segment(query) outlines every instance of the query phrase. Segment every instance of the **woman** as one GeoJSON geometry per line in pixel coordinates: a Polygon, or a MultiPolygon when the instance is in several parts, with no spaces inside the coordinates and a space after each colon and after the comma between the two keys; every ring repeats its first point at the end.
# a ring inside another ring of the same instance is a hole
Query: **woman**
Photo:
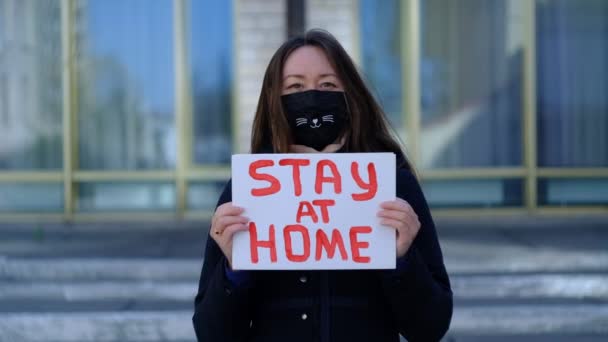
{"type": "Polygon", "coordinates": [[[365,85],[353,62],[335,38],[325,31],[311,30],[303,36],[293,38],[284,43],[273,56],[266,71],[253,125],[251,148],[252,153],[325,152],[394,152],[397,156],[397,199],[383,203],[378,212],[382,224],[395,229],[397,237],[397,268],[393,270],[303,271],[232,271],[231,266],[232,237],[235,233],[247,230],[248,219],[242,215],[244,209],[231,205],[231,182],[224,189],[212,220],[198,292],[195,301],[194,325],[198,341],[399,341],[399,332],[410,341],[438,341],[449,328],[452,310],[452,295],[434,225],[428,207],[412,169],[399,145],[391,135],[383,112],[365,85]],[[332,113],[331,117],[310,117],[313,112],[332,113]]]}

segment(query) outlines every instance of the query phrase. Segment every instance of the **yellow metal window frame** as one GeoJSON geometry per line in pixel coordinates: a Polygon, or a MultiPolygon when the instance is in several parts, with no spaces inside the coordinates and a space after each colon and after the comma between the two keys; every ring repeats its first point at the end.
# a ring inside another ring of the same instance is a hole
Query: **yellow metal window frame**
{"type": "MultiPolygon", "coordinates": [[[[545,168],[537,166],[536,87],[536,8],[535,1],[525,1],[524,33],[525,31],[524,43],[522,133],[522,147],[523,165],[519,167],[441,169],[421,169],[417,170],[421,180],[495,179],[522,179],[524,183],[524,207],[487,208],[437,209],[432,212],[441,216],[488,216],[505,214],[510,215],[530,214],[551,215],[555,214],[608,213],[608,206],[560,207],[538,205],[538,181],[539,177],[564,178],[608,178],[608,168],[545,168]]],[[[421,130],[420,85],[420,4],[422,0],[400,0],[400,6],[402,39],[401,44],[402,62],[402,108],[404,123],[403,131],[407,132],[406,142],[408,155],[415,165],[420,165],[420,134],[421,130]]]]}
{"type": "MultiPolygon", "coordinates": [[[[192,163],[192,94],[190,74],[189,43],[188,0],[173,0],[174,9],[175,109],[175,120],[177,135],[177,162],[174,170],[129,171],[86,171],[78,169],[78,130],[76,112],[78,97],[76,82],[76,58],[74,20],[75,14],[75,0],[61,0],[62,70],[63,86],[63,169],[55,171],[0,171],[0,183],[18,182],[31,183],[64,183],[64,213],[0,213],[0,221],[43,220],[89,221],[108,220],[154,220],[171,219],[208,220],[213,212],[206,210],[188,210],[187,195],[190,181],[224,181],[230,177],[230,167],[197,165],[192,163]],[[176,189],[176,209],[174,213],[111,212],[83,213],[75,211],[78,183],[102,181],[125,182],[142,181],[174,182],[176,189]]],[[[539,178],[608,178],[608,168],[537,168],[536,124],[535,1],[526,2],[524,57],[523,111],[522,144],[523,165],[518,167],[443,169],[418,169],[421,180],[496,179],[514,178],[524,180],[525,188],[524,206],[512,208],[470,209],[440,209],[433,212],[440,216],[469,216],[518,215],[530,213],[543,215],[595,213],[608,214],[608,206],[570,207],[538,206],[537,185],[539,178]]],[[[402,59],[402,66],[404,129],[407,133],[406,141],[409,156],[416,165],[420,160],[420,76],[419,72],[420,58],[420,0],[401,0],[402,55],[408,57],[402,59]]],[[[232,28],[235,75],[239,75],[238,21],[240,0],[232,0],[233,21],[232,28]]],[[[232,107],[233,147],[237,148],[239,114],[237,86],[232,84],[232,107]]],[[[354,18],[355,60],[360,59],[359,5],[355,4],[354,18]]]]}

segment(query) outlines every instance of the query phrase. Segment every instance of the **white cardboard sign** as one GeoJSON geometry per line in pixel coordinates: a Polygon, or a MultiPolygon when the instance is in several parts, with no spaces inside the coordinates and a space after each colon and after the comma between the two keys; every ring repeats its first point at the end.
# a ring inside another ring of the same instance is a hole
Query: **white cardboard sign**
{"type": "Polygon", "coordinates": [[[395,269],[396,258],[395,233],[394,229],[382,226],[377,215],[381,202],[395,199],[395,155],[391,153],[333,153],[329,154],[245,154],[232,156],[232,200],[234,205],[245,208],[244,216],[249,217],[248,230],[234,235],[232,265],[234,269],[267,270],[326,269],[395,269]]]}

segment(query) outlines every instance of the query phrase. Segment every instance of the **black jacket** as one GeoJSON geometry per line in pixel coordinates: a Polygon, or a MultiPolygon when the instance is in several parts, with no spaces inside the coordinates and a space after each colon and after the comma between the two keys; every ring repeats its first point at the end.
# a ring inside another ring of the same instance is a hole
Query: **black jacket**
{"type": "MultiPolygon", "coordinates": [[[[225,277],[225,258],[213,238],[208,238],[198,292],[195,299],[194,327],[198,340],[208,342],[231,341],[273,341],[308,342],[312,341],[385,342],[399,342],[399,332],[410,341],[439,341],[449,328],[452,312],[452,294],[434,224],[424,196],[415,177],[406,169],[399,169],[396,176],[397,196],[408,201],[418,215],[421,223],[420,231],[405,257],[405,267],[395,270],[299,271],[252,271],[250,281],[245,285],[235,286],[225,277]]],[[[231,183],[229,181],[217,205],[231,201],[231,183]]]]}

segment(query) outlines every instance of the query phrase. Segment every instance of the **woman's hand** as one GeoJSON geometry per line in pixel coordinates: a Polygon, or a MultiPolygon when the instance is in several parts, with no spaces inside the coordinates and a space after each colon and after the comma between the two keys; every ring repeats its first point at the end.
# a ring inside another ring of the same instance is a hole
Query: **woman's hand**
{"type": "Polygon", "coordinates": [[[245,231],[248,229],[247,223],[250,222],[248,218],[241,215],[245,209],[239,207],[233,206],[231,201],[218,206],[212,218],[210,233],[211,237],[215,240],[227,259],[231,268],[232,266],[232,247],[233,237],[236,232],[245,231]]]}
{"type": "Polygon", "coordinates": [[[395,229],[397,236],[396,244],[397,248],[397,257],[401,257],[404,256],[410,247],[418,232],[421,226],[417,215],[407,201],[400,198],[394,200],[381,203],[381,209],[377,214],[381,219],[381,224],[395,229]]]}

